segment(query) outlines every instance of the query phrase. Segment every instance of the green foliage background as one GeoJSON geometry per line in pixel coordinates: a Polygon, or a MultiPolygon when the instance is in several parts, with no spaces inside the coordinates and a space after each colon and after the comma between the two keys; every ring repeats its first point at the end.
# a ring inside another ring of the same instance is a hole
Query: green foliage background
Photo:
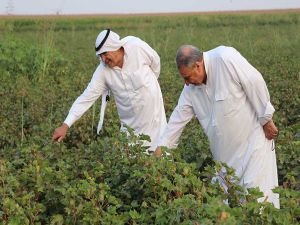
{"type": "Polygon", "coordinates": [[[175,15],[163,16],[81,17],[18,18],[2,17],[0,22],[0,224],[296,224],[300,222],[299,168],[300,136],[300,17],[299,13],[276,13],[272,14],[175,15]],[[228,173],[224,178],[231,186],[230,191],[227,195],[218,184],[211,184],[211,177],[224,166],[212,161],[207,140],[195,119],[185,129],[178,148],[172,152],[172,157],[166,156],[162,159],[156,159],[144,154],[141,146],[128,146],[128,138],[119,133],[119,121],[113,100],[108,106],[103,131],[96,137],[96,127],[100,105],[99,101],[74,125],[64,143],[56,144],[51,142],[51,133],[64,119],[73,101],[85,88],[98,62],[94,54],[94,41],[100,30],[110,27],[122,37],[129,35],[138,36],[150,44],[160,55],[162,68],[159,80],[161,85],[168,118],[177,102],[183,83],[176,70],[174,59],[178,47],[183,44],[193,44],[205,51],[220,45],[228,45],[236,48],[262,73],[270,91],[271,100],[276,110],[274,119],[280,131],[276,144],[280,189],[281,210],[276,210],[267,202],[259,204],[254,200],[261,194],[256,190],[250,190],[248,194],[242,192],[233,180],[233,172],[227,167],[228,173]],[[229,199],[229,206],[223,203],[224,199],[229,199]]]}

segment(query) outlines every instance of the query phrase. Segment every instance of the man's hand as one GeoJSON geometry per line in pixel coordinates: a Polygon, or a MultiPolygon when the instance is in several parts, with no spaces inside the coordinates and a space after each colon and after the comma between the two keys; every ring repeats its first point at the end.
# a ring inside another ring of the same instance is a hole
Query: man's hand
{"type": "Polygon", "coordinates": [[[263,127],[264,132],[267,139],[271,140],[276,138],[278,134],[278,130],[273,121],[274,120],[270,120],[270,121],[266,123],[263,127]]]}
{"type": "Polygon", "coordinates": [[[161,157],[162,153],[161,152],[161,148],[159,147],[157,147],[153,154],[153,155],[157,157],[161,157]]]}
{"type": "Polygon", "coordinates": [[[69,128],[67,124],[63,123],[60,127],[56,128],[53,133],[52,138],[53,141],[58,141],[58,142],[62,141],[65,137],[67,133],[68,129],[69,128]]]}

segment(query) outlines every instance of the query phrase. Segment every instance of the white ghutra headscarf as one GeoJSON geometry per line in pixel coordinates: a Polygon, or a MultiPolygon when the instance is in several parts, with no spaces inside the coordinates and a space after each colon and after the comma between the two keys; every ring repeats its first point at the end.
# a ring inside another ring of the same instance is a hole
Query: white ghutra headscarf
{"type": "Polygon", "coordinates": [[[120,41],[120,36],[114,32],[109,29],[108,29],[100,32],[96,39],[95,45],[96,55],[99,55],[105,52],[111,51],[115,51],[122,47],[124,43],[121,39],[120,41]]]}

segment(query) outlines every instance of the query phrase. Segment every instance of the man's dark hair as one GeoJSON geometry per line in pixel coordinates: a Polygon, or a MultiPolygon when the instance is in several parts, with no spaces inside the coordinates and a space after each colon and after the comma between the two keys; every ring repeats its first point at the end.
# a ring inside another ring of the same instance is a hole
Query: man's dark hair
{"type": "Polygon", "coordinates": [[[195,64],[197,61],[201,61],[203,57],[203,52],[202,52],[196,47],[192,45],[182,45],[178,50],[176,56],[176,60],[177,68],[180,69],[181,67],[185,67],[192,68],[195,64]]]}

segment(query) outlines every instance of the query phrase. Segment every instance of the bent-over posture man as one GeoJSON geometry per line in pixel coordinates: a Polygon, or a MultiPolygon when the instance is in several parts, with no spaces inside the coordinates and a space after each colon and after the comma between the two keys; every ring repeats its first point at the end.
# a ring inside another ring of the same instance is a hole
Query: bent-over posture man
{"type": "MultiPolygon", "coordinates": [[[[174,149],[185,126],[192,118],[196,116],[208,138],[214,159],[223,162],[235,169],[241,183],[245,187],[258,187],[266,196],[258,201],[266,200],[273,203],[275,207],[279,208],[279,199],[278,194],[273,193],[271,189],[275,188],[278,184],[277,168],[274,147],[274,139],[279,133],[271,118],[275,110],[270,101],[269,93],[265,82],[261,74],[235,49],[231,47],[220,46],[207,52],[202,52],[192,45],[186,45],[179,48],[176,58],[177,67],[182,77],[185,81],[185,85],[181,94],[177,105],[170,118],[159,145],[174,149]]],[[[160,148],[157,148],[155,154],[160,155],[160,148]]]]}
{"type": "MultiPolygon", "coordinates": [[[[150,147],[155,150],[160,135],[166,125],[166,119],[161,90],[157,79],[160,73],[160,59],[158,54],[147,43],[136,37],[130,36],[120,39],[119,35],[109,29],[103,31],[98,35],[95,45],[96,55],[100,60],[100,64],[96,69],[90,82],[84,92],[74,102],[64,123],[54,131],[52,139],[59,141],[65,138],[67,131],[72,124],[80,118],[101,95],[106,96],[107,90],[113,94],[122,126],[126,125],[134,129],[137,134],[145,134],[150,136],[151,140],[150,147]]],[[[102,96],[102,103],[106,103],[104,102],[102,96]]],[[[100,127],[102,126],[102,121],[100,127]]]]}

